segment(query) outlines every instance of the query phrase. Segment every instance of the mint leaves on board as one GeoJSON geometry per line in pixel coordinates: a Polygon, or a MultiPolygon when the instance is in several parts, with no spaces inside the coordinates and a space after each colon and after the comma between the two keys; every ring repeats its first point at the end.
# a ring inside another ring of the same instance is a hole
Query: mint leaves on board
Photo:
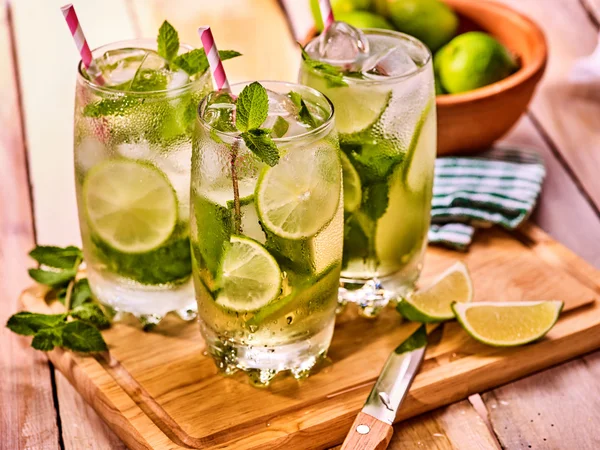
{"type": "Polygon", "coordinates": [[[76,279],[77,271],[83,259],[82,251],[76,247],[37,246],[28,254],[40,264],[39,268],[29,270],[30,276],[39,283],[49,286],[57,299],[65,305],[66,312],[62,314],[42,314],[25,311],[12,315],[5,326],[19,335],[33,336],[32,347],[42,351],[49,351],[58,346],[78,352],[92,352],[107,351],[107,346],[99,330],[110,327],[110,322],[102,309],[94,300],[87,279],[76,279]]]}

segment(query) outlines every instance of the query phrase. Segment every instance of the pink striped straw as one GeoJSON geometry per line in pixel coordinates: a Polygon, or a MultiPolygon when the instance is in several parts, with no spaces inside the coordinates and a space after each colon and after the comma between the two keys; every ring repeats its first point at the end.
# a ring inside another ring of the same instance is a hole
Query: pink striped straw
{"type": "Polygon", "coordinates": [[[211,70],[213,76],[216,84],[217,90],[224,90],[228,92],[231,92],[230,86],[215,43],[210,27],[200,27],[198,30],[211,70]]]}
{"type": "Polygon", "coordinates": [[[331,26],[334,21],[334,16],[330,2],[330,0],[319,0],[319,5],[322,19],[324,28],[324,32],[331,26]]]}
{"type": "Polygon", "coordinates": [[[91,51],[79,22],[76,12],[72,4],[68,4],[60,8],[63,14],[75,42],[75,44],[81,56],[82,61],[87,70],[93,75],[95,75],[95,79],[100,85],[104,84],[104,80],[94,62],[91,51]]]}

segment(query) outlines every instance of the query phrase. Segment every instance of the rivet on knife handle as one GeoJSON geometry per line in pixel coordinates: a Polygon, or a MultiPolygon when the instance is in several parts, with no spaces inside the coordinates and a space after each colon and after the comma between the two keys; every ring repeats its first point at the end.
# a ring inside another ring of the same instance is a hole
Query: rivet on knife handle
{"type": "Polygon", "coordinates": [[[373,417],[365,413],[360,412],[357,417],[352,426],[342,445],[341,450],[382,450],[386,449],[391,439],[393,432],[392,426],[373,417]]]}

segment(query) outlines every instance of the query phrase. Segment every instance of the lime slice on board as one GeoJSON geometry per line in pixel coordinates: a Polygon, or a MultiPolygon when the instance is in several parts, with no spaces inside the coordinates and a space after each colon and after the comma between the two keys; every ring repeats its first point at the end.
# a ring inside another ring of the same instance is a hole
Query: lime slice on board
{"type": "Polygon", "coordinates": [[[295,149],[287,152],[276,166],[265,168],[259,178],[255,194],[259,216],[264,227],[277,236],[292,240],[303,239],[313,236],[326,226],[334,217],[340,200],[341,180],[341,172],[339,163],[338,148],[324,141],[301,150],[295,149]]]}
{"type": "Polygon", "coordinates": [[[453,303],[458,304],[468,303],[472,301],[473,295],[473,291],[472,282],[467,268],[465,264],[459,261],[453,265],[444,272],[433,282],[431,286],[423,290],[417,291],[407,298],[401,299],[397,306],[397,310],[408,320],[425,323],[436,322],[453,319],[454,313],[451,306],[453,303]]]}
{"type": "Polygon", "coordinates": [[[266,249],[256,241],[245,237],[233,235],[230,240],[230,244],[225,252],[218,279],[219,291],[216,301],[219,305],[231,310],[242,312],[257,310],[266,305],[279,296],[281,289],[281,272],[276,261],[266,249]]]}
{"type": "Polygon", "coordinates": [[[360,176],[346,155],[341,151],[341,159],[343,175],[344,201],[344,210],[348,212],[352,212],[359,208],[362,196],[360,176]]]}
{"type": "Polygon", "coordinates": [[[102,163],[91,170],[86,176],[83,186],[83,203],[90,227],[100,238],[119,251],[127,253],[143,253],[160,247],[171,235],[176,225],[178,208],[176,194],[166,175],[157,168],[147,163],[128,160],[113,160],[102,163]]]}
{"type": "Polygon", "coordinates": [[[477,302],[469,304],[463,303],[452,304],[452,308],[458,320],[466,331],[475,339],[487,345],[502,347],[516,346],[530,343],[543,337],[555,324],[565,303],[558,301],[526,301],[524,302],[477,302]]]}

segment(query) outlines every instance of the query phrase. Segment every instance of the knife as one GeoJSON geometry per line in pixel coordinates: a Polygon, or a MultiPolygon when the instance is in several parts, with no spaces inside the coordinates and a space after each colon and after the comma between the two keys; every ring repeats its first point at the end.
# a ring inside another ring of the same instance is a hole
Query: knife
{"type": "Polygon", "coordinates": [[[340,450],[383,450],[387,448],[393,433],[393,423],[400,405],[406,396],[414,378],[423,360],[427,344],[427,334],[425,325],[422,325],[390,354],[364,406],[354,422],[340,450]]]}

